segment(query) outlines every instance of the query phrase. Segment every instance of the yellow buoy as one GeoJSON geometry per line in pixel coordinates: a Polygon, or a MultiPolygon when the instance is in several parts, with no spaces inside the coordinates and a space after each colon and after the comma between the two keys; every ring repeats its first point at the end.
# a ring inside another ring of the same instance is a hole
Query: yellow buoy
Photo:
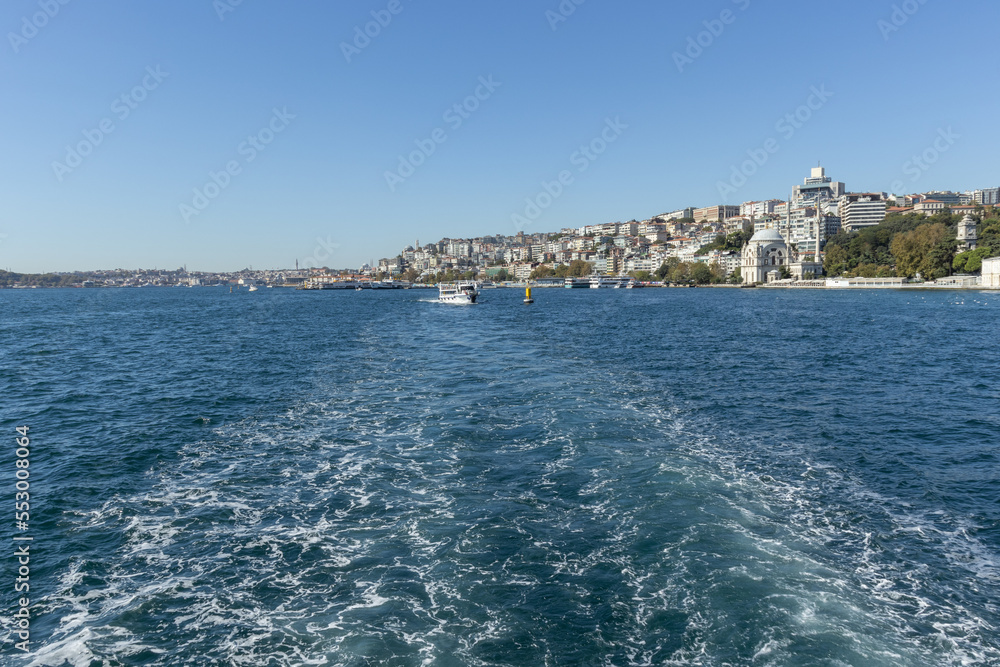
{"type": "Polygon", "coordinates": [[[526,286],[526,296],[524,300],[525,305],[526,304],[532,304],[533,300],[531,296],[531,288],[530,286],[526,286]]]}

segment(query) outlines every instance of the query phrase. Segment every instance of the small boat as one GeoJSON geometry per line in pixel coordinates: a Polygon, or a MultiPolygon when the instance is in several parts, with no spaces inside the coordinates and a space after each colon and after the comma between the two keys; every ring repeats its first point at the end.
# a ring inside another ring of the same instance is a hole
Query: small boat
{"type": "Polygon", "coordinates": [[[439,284],[439,296],[438,301],[441,303],[464,304],[475,304],[478,296],[477,283],[470,281],[461,281],[454,283],[443,283],[439,284]]]}
{"type": "Polygon", "coordinates": [[[252,292],[257,291],[258,291],[258,287],[255,285],[251,285],[248,291],[252,292]]]}

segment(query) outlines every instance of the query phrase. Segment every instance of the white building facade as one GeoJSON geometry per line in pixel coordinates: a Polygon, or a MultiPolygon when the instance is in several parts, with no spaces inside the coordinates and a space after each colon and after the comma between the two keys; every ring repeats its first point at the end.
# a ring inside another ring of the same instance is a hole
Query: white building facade
{"type": "Polygon", "coordinates": [[[986,288],[995,289],[1000,289],[1000,257],[994,257],[982,260],[982,276],[981,285],[986,288]]]}
{"type": "Polygon", "coordinates": [[[787,267],[789,260],[789,252],[787,243],[778,231],[774,229],[766,229],[755,233],[743,249],[742,254],[741,275],[744,284],[764,283],[768,281],[769,274],[775,274],[780,275],[781,267],[787,267]]]}

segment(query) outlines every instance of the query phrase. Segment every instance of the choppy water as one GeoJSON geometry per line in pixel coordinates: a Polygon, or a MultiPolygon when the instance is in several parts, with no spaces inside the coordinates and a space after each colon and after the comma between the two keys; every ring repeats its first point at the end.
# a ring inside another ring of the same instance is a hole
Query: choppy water
{"type": "MultiPolygon", "coordinates": [[[[4,665],[1000,665],[1000,359],[1000,293],[720,290],[538,290],[530,308],[515,290],[492,290],[473,308],[427,303],[428,292],[242,293],[205,289],[1,291],[0,296],[0,417],[9,441],[0,469],[11,511],[0,538],[13,545],[14,426],[31,426],[32,654],[14,651],[10,613],[1,620],[4,665]]],[[[5,558],[2,602],[13,611],[16,563],[5,558]]]]}

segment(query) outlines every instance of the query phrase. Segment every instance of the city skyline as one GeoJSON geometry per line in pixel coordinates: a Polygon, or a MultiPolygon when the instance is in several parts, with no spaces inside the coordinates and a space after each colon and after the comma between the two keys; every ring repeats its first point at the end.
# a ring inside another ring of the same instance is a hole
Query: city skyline
{"type": "Polygon", "coordinates": [[[290,9],[220,0],[189,7],[137,7],[120,1],[93,7],[55,0],[17,1],[0,10],[4,38],[0,67],[9,99],[0,114],[8,130],[0,193],[0,265],[24,273],[152,266],[228,271],[248,266],[286,268],[322,252],[331,267],[359,266],[422,238],[462,238],[501,233],[535,232],[649,217],[674,209],[782,197],[818,161],[853,192],[907,193],[996,187],[1000,182],[984,148],[1000,138],[989,111],[997,95],[992,87],[977,88],[967,72],[992,71],[1000,59],[978,35],[998,8],[982,1],[955,7],[932,3],[843,3],[835,15],[807,5],[794,15],[747,0],[673,9],[645,3],[630,9],[573,1],[471,8],[452,1],[430,8],[394,0],[331,8],[314,2],[290,9]]]}

